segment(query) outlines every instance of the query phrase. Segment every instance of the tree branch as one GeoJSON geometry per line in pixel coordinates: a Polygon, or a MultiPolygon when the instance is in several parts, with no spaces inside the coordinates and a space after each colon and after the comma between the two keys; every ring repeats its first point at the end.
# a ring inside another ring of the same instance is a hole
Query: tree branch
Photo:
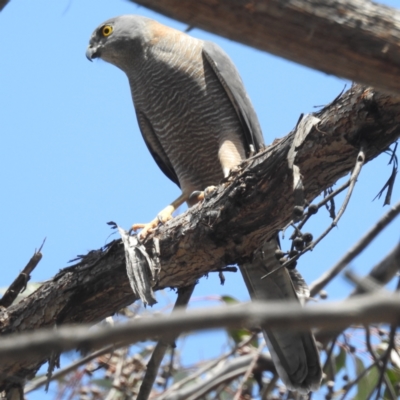
{"type": "Polygon", "coordinates": [[[222,327],[229,328],[267,325],[272,329],[291,329],[295,326],[297,330],[302,331],[315,327],[330,328],[337,327],[344,328],[352,324],[390,323],[397,324],[400,310],[400,294],[386,295],[375,293],[350,298],[344,301],[320,304],[310,307],[302,308],[298,302],[254,302],[222,307],[200,309],[188,311],[178,310],[169,316],[161,315],[156,317],[140,318],[112,327],[100,327],[95,330],[89,330],[90,326],[65,326],[56,330],[50,329],[39,330],[34,332],[4,337],[0,343],[0,355],[3,368],[19,359],[24,359],[28,357],[47,356],[53,351],[59,352],[71,350],[76,348],[95,349],[113,343],[120,343],[129,344],[144,340],[158,335],[162,332],[168,332],[168,335],[178,335],[183,332],[198,331],[222,327]]]}
{"type": "Polygon", "coordinates": [[[130,0],[177,20],[187,23],[191,27],[197,27],[239,42],[324,72],[376,87],[389,93],[400,93],[400,22],[400,11],[389,7],[362,0],[259,0],[198,0],[194,2],[190,0],[130,0]]]}
{"type": "MultiPolygon", "coordinates": [[[[211,271],[220,269],[227,265],[249,261],[257,248],[291,220],[294,205],[293,190],[293,171],[289,167],[288,154],[296,134],[292,133],[247,161],[203,203],[195,206],[158,229],[154,236],[159,242],[159,254],[153,254],[154,242],[152,237],[144,244],[149,254],[157,258],[160,270],[153,289],[187,286],[211,271]]],[[[366,161],[370,161],[382,152],[400,136],[400,99],[356,85],[313,116],[320,122],[313,126],[297,149],[294,161],[302,176],[305,199],[310,201],[352,169],[362,140],[366,150],[366,161]]],[[[135,301],[126,274],[124,250],[121,241],[113,241],[104,248],[90,252],[75,265],[64,269],[30,296],[0,312],[0,331],[2,335],[71,323],[96,323],[135,301]]],[[[12,383],[6,376],[18,379],[30,379],[47,359],[40,355],[0,367],[0,390],[12,383]]]]}
{"type": "Polygon", "coordinates": [[[314,296],[321,290],[345,268],[354,258],[362,252],[383,229],[391,222],[395,219],[400,212],[400,201],[395,206],[391,207],[389,211],[358,241],[333,267],[327,271],[319,278],[310,285],[310,295],[314,296]]]}

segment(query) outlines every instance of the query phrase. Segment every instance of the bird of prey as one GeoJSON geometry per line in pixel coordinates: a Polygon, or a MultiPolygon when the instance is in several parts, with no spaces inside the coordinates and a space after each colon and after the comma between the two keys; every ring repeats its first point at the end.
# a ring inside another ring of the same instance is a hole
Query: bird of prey
{"type": "MultiPolygon", "coordinates": [[[[185,201],[191,206],[202,196],[190,196],[194,192],[202,192],[206,188],[217,184],[230,174],[230,170],[263,146],[263,137],[257,117],[238,72],[233,63],[223,50],[214,43],[197,39],[177,30],[165,26],[153,20],[138,15],[125,15],[110,19],[99,26],[92,35],[86,53],[88,59],[100,58],[118,67],[127,75],[139,126],[144,140],[151,154],[164,174],[181,188],[182,194],[158,214],[156,218],[148,224],[135,224],[132,229],[143,228],[141,235],[145,236],[160,223],[170,219],[174,210],[185,201]]],[[[318,352],[312,333],[280,332],[266,330],[265,335],[280,376],[289,389],[306,392],[318,389],[321,379],[321,369],[318,352]]],[[[277,299],[298,298],[286,269],[281,280],[277,283],[268,279],[261,281],[260,276],[250,268],[242,272],[252,299],[263,299],[264,290],[277,299]]]]}

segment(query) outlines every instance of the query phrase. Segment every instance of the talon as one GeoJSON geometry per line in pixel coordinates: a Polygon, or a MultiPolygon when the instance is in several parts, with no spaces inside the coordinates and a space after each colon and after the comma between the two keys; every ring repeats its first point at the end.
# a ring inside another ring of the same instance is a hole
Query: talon
{"type": "Polygon", "coordinates": [[[208,186],[204,191],[205,196],[207,196],[212,193],[212,192],[216,190],[216,186],[210,185],[212,186],[208,186]]]}
{"type": "Polygon", "coordinates": [[[216,190],[216,186],[209,186],[203,191],[194,191],[190,194],[189,199],[189,201],[193,204],[202,201],[210,194],[214,191],[216,190]]]}
{"type": "Polygon", "coordinates": [[[133,231],[137,231],[139,228],[143,230],[138,234],[139,240],[143,240],[147,238],[154,230],[160,224],[164,225],[168,221],[172,218],[172,214],[174,210],[174,206],[168,206],[159,213],[155,219],[150,222],[146,224],[140,223],[133,224],[129,232],[133,231]]]}
{"type": "Polygon", "coordinates": [[[136,231],[140,229],[142,229],[142,230],[138,235],[139,240],[141,241],[147,238],[148,235],[153,232],[154,228],[156,228],[158,224],[158,219],[156,219],[147,224],[139,223],[133,224],[129,232],[136,231]]]}
{"type": "Polygon", "coordinates": [[[204,200],[204,192],[202,191],[198,191],[196,190],[191,193],[188,199],[189,201],[194,203],[199,201],[204,200]]]}

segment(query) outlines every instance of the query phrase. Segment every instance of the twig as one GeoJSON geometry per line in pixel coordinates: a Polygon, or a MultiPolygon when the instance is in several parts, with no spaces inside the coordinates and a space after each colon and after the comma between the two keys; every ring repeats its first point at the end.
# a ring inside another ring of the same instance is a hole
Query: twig
{"type": "MultiPolygon", "coordinates": [[[[322,369],[322,371],[326,373],[328,365],[330,365],[330,361],[333,353],[334,348],[336,344],[337,336],[336,336],[332,339],[332,343],[327,353],[326,359],[324,365],[322,369]]],[[[331,368],[332,376],[330,377],[334,376],[335,373],[334,373],[331,368]]]]}
{"type": "Polygon", "coordinates": [[[169,380],[172,375],[174,363],[175,351],[176,347],[175,346],[171,346],[170,362],[169,362],[167,374],[165,378],[165,383],[164,381],[163,389],[166,390],[168,386],[169,380]]]}
{"type": "Polygon", "coordinates": [[[265,347],[265,343],[263,340],[259,345],[257,351],[255,351],[251,363],[249,363],[248,367],[240,383],[233,400],[239,400],[242,392],[243,386],[249,378],[253,370],[258,358],[261,353],[262,349],[265,347]]]}
{"type": "Polygon", "coordinates": [[[351,174],[349,181],[349,187],[345,198],[340,209],[331,225],[315,242],[311,243],[312,248],[324,238],[337,224],[346,209],[349,202],[359,175],[364,164],[365,160],[365,151],[362,145],[358,154],[355,166],[351,174]]]}
{"type": "Polygon", "coordinates": [[[169,388],[157,399],[161,400],[164,399],[169,393],[178,391],[184,385],[202,375],[216,366],[222,361],[235,354],[238,350],[247,345],[253,340],[256,334],[252,334],[252,335],[235,346],[232,350],[227,353],[208,363],[202,368],[198,369],[197,371],[176,383],[169,388]]]}
{"type": "MultiPolygon", "coordinates": [[[[394,347],[394,343],[395,335],[397,327],[397,324],[392,324],[391,326],[389,338],[388,346],[385,353],[384,352],[383,364],[380,372],[379,381],[377,387],[377,394],[376,399],[379,400],[382,385],[385,375],[387,364],[389,360],[391,353],[391,352],[394,347]]],[[[396,290],[398,292],[400,289],[400,280],[399,278],[396,290]]],[[[389,386],[387,383],[387,386],[390,392],[389,386]]]]}
{"type": "MultiPolygon", "coordinates": [[[[349,189],[348,190],[346,196],[338,213],[330,225],[316,240],[312,242],[301,251],[295,256],[291,258],[277,268],[264,275],[261,279],[264,279],[277,271],[282,268],[287,267],[292,263],[298,259],[304,254],[309,251],[314,249],[317,244],[335,227],[346,209],[349,202],[356,183],[361,170],[366,158],[363,146],[362,145],[357,157],[355,166],[348,182],[349,189]]],[[[312,298],[316,293],[310,292],[312,298]]],[[[339,189],[343,190],[346,184],[339,189]]],[[[298,228],[295,228],[297,233],[298,228]]],[[[333,193],[332,194],[326,197],[330,197],[333,193]]]]}
{"type": "Polygon", "coordinates": [[[400,213],[400,202],[399,202],[391,208],[359,241],[359,242],[344,255],[339,262],[310,285],[310,295],[314,296],[321,290],[334,278],[359,254],[363,251],[380,232],[400,213]]]}
{"type": "MultiPolygon", "coordinates": [[[[211,374],[203,381],[197,384],[185,387],[180,391],[172,392],[170,397],[166,396],[165,400],[198,400],[203,399],[206,394],[223,384],[226,386],[226,383],[233,380],[246,373],[249,364],[253,359],[253,355],[245,355],[228,362],[221,368],[214,372],[216,374],[211,374]]],[[[261,354],[258,359],[264,359],[265,355],[261,354]]],[[[273,369],[272,359],[270,357],[269,360],[273,369]]]]}
{"type": "Polygon", "coordinates": [[[376,281],[368,275],[361,278],[356,274],[350,270],[346,270],[344,273],[344,277],[349,281],[355,285],[357,291],[361,291],[363,293],[369,293],[381,290],[385,290],[380,283],[376,281]]]}
{"type": "MultiPolygon", "coordinates": [[[[326,196],[316,205],[317,209],[318,210],[329,201],[337,195],[339,194],[350,185],[350,179],[337,189],[326,196]]],[[[297,229],[301,231],[301,230],[310,217],[316,213],[312,213],[306,212],[302,219],[297,226],[297,229]]],[[[294,222],[292,219],[283,229],[282,227],[282,232],[284,233],[294,222]]],[[[291,234],[290,241],[294,238],[291,234]]]]}
{"type": "Polygon", "coordinates": [[[265,388],[262,393],[262,400],[268,400],[268,394],[271,393],[275,386],[279,378],[278,374],[274,373],[272,377],[265,388]]]}
{"type": "MultiPolygon", "coordinates": [[[[158,373],[159,368],[166,352],[168,347],[176,340],[177,335],[166,335],[160,339],[157,344],[147,365],[147,369],[136,400],[147,400],[150,394],[158,373]]],[[[178,309],[182,310],[186,308],[195,287],[196,284],[178,289],[178,296],[172,313],[176,312],[178,309]]]]}
{"type": "Polygon", "coordinates": [[[121,386],[121,377],[124,364],[126,360],[126,356],[128,352],[128,348],[126,348],[118,354],[119,358],[114,376],[112,387],[108,393],[105,399],[106,400],[111,400],[118,397],[118,393],[124,392],[121,386]]]}
{"type": "MultiPolygon", "coordinates": [[[[96,358],[100,356],[108,353],[118,347],[114,345],[109,345],[104,348],[94,352],[85,357],[82,358],[72,363],[66,367],[60,370],[53,374],[50,380],[54,380],[59,378],[67,374],[83,365],[96,358]]],[[[34,380],[25,388],[24,393],[27,394],[33,391],[46,384],[48,378],[45,376],[40,377],[34,380]]]]}
{"type": "Polygon", "coordinates": [[[27,282],[30,280],[30,274],[38,264],[42,257],[41,251],[44,245],[46,238],[45,238],[42,243],[40,247],[37,251],[35,250],[34,254],[29,261],[22,271],[13,282],[9,287],[3,296],[0,300],[0,306],[7,308],[14,302],[18,295],[26,289],[27,282]]]}
{"type": "Polygon", "coordinates": [[[378,360],[373,363],[372,363],[359,374],[353,381],[349,382],[346,386],[346,391],[343,395],[340,400],[344,400],[346,397],[350,392],[351,388],[361,380],[365,375],[368,372],[375,366],[376,366],[382,361],[383,357],[383,354],[378,360]]]}
{"type": "MultiPolygon", "coordinates": [[[[380,360],[378,355],[372,347],[370,336],[370,330],[369,326],[365,326],[367,348],[377,366],[381,371],[385,372],[385,368],[383,364],[380,360]]],[[[397,398],[396,394],[394,393],[393,388],[388,378],[384,372],[383,378],[385,381],[386,386],[389,392],[391,399],[394,400],[397,398]]],[[[371,393],[371,395],[376,390],[374,389],[371,393]]],[[[379,392],[378,390],[378,394],[379,396],[379,392]]],[[[379,398],[378,396],[377,399],[379,398]]]]}
{"type": "MultiPolygon", "coordinates": [[[[400,242],[394,248],[386,257],[373,267],[367,277],[375,281],[380,283],[382,286],[390,281],[396,274],[400,269],[400,242]]],[[[352,296],[358,294],[365,293],[361,287],[357,287],[351,294],[352,296]]]]}
{"type": "MultiPolygon", "coordinates": [[[[329,201],[339,194],[349,186],[351,182],[351,179],[350,179],[342,185],[334,191],[333,191],[322,199],[317,205],[316,204],[318,210],[323,206],[329,201]]],[[[298,225],[297,227],[301,232],[301,230],[310,217],[315,214],[311,214],[307,213],[303,219],[298,225]]]]}

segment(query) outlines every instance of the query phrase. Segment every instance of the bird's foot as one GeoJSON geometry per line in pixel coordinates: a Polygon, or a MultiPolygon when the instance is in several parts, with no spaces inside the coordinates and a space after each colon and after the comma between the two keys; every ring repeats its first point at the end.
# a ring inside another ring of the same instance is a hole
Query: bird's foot
{"type": "Polygon", "coordinates": [[[133,224],[129,232],[136,231],[142,229],[138,236],[140,240],[146,239],[154,230],[159,224],[164,224],[172,218],[172,214],[175,209],[172,205],[169,205],[158,214],[157,217],[150,222],[145,224],[137,223],[138,224],[133,224]]]}
{"type": "Polygon", "coordinates": [[[209,186],[203,191],[196,191],[192,192],[189,198],[189,201],[193,203],[196,203],[202,201],[211,193],[216,190],[216,186],[209,186]]]}

